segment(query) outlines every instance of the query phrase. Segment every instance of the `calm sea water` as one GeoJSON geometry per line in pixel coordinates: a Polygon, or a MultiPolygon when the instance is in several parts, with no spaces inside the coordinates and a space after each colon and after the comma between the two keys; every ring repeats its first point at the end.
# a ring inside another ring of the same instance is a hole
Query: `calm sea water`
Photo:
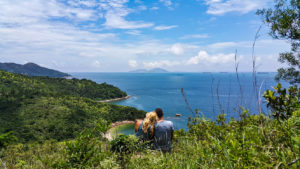
{"type": "MultiPolygon", "coordinates": [[[[98,83],[102,83],[105,82],[118,87],[132,96],[130,99],[117,102],[115,104],[130,106],[147,111],[147,112],[152,111],[158,107],[162,108],[165,114],[165,118],[174,122],[175,129],[187,128],[187,121],[189,116],[195,116],[189,109],[181,92],[181,88],[183,88],[186,98],[192,110],[199,109],[202,114],[208,119],[215,120],[218,114],[223,111],[229,117],[238,118],[238,111],[240,106],[247,108],[252,113],[257,113],[258,111],[257,101],[253,81],[252,73],[239,73],[239,81],[238,81],[235,73],[172,73],[154,74],[132,73],[72,73],[72,76],[80,79],[84,78],[92,80],[98,83]],[[176,114],[181,114],[181,117],[176,117],[176,114]]],[[[260,90],[262,95],[266,89],[271,89],[272,86],[276,86],[277,83],[274,79],[275,73],[266,73],[262,74],[257,74],[257,90],[260,90]]],[[[268,114],[269,112],[266,107],[264,99],[261,96],[262,107],[262,112],[268,114]]],[[[288,85],[283,82],[284,87],[288,85]]]]}

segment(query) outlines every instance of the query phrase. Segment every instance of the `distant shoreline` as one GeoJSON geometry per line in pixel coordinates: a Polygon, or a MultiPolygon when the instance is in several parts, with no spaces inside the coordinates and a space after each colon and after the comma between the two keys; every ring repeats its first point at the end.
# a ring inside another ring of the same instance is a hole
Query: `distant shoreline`
{"type": "Polygon", "coordinates": [[[97,101],[99,102],[106,103],[119,101],[128,99],[132,96],[129,95],[121,98],[110,99],[97,101]]]}

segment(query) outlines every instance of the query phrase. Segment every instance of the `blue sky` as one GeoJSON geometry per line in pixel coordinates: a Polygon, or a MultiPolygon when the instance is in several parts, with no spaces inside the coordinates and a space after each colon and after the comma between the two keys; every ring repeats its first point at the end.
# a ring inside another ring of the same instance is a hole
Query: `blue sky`
{"type": "MultiPolygon", "coordinates": [[[[149,69],[158,67],[177,72],[228,71],[234,71],[234,55],[236,49],[240,71],[252,71],[252,46],[255,34],[262,23],[260,17],[255,15],[256,10],[272,6],[274,0],[46,0],[0,0],[0,62],[9,62],[22,63],[33,62],[51,68],[67,72],[124,72],[137,69],[149,69]]],[[[278,53],[289,50],[289,44],[284,41],[270,39],[267,33],[269,29],[263,25],[256,42],[255,53],[258,71],[274,71],[281,66],[277,61],[278,53]]]]}

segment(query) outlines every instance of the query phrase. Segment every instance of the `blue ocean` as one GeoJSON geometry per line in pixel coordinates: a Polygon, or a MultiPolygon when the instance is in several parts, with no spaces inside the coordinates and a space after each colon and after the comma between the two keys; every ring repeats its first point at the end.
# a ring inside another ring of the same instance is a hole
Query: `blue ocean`
{"type": "MultiPolygon", "coordinates": [[[[187,129],[188,116],[194,117],[195,108],[199,110],[201,115],[214,121],[220,113],[224,112],[227,118],[233,117],[238,118],[242,107],[249,110],[249,112],[257,114],[259,111],[258,103],[260,103],[262,112],[266,114],[270,113],[262,96],[265,89],[270,89],[278,83],[274,79],[276,73],[257,73],[254,79],[253,73],[239,73],[237,78],[237,73],[226,73],[221,73],[135,73],[71,73],[72,76],[80,79],[85,78],[100,83],[106,82],[120,88],[132,97],[129,99],[113,103],[114,104],[130,106],[147,111],[152,111],[158,107],[162,108],[165,115],[165,119],[173,121],[176,129],[187,129]],[[181,117],[176,117],[176,114],[181,114],[181,117]]],[[[283,83],[283,87],[289,84],[283,83]]]]}

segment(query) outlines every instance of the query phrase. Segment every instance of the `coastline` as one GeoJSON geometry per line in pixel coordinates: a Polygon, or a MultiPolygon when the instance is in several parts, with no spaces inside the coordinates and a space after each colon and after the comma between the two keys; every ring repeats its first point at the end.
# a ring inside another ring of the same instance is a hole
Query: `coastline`
{"type": "Polygon", "coordinates": [[[124,125],[135,124],[135,121],[124,120],[124,121],[117,122],[113,123],[112,124],[109,130],[105,133],[104,137],[108,139],[108,140],[112,140],[113,138],[112,133],[116,127],[118,127],[124,125]]]}
{"type": "Polygon", "coordinates": [[[119,98],[104,100],[97,101],[99,102],[106,103],[119,101],[128,99],[132,96],[128,95],[127,96],[119,98]]]}

